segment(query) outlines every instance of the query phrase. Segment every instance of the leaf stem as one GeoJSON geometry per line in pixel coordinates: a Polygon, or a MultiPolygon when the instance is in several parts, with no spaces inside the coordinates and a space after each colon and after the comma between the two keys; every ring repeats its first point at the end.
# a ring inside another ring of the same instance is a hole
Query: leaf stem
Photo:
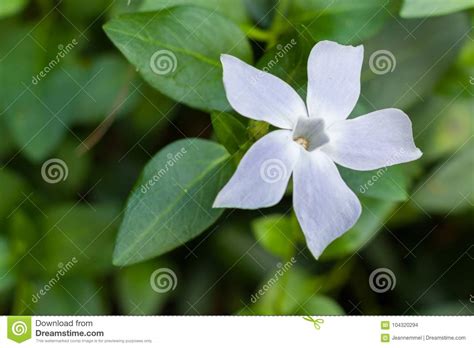
{"type": "Polygon", "coordinates": [[[254,26],[246,25],[248,24],[244,24],[240,26],[248,38],[258,41],[265,42],[269,42],[275,40],[275,36],[273,32],[266,30],[261,29],[254,26]]]}

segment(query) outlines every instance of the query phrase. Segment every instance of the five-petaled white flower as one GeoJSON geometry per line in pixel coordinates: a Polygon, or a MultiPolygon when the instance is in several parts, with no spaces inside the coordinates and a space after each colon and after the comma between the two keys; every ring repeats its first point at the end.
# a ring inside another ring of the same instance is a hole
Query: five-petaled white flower
{"type": "Polygon", "coordinates": [[[342,180],[335,163],[354,170],[367,171],[418,159],[423,154],[414,144],[411,122],[407,115],[400,110],[391,108],[377,111],[352,119],[347,119],[357,102],[360,92],[360,78],[363,59],[363,46],[346,46],[328,41],[322,41],[315,45],[310,54],[308,65],[308,87],[306,105],[297,93],[286,83],[277,77],[257,69],[232,56],[221,55],[224,74],[223,79],[227,97],[232,107],[242,115],[252,119],[265,121],[281,129],[273,131],[256,142],[243,157],[234,175],[218,195],[213,207],[230,207],[246,209],[254,209],[273,206],[282,199],[291,175],[293,173],[293,203],[295,212],[312,253],[317,259],[329,244],[353,226],[361,214],[361,206],[357,197],[342,180]]]}

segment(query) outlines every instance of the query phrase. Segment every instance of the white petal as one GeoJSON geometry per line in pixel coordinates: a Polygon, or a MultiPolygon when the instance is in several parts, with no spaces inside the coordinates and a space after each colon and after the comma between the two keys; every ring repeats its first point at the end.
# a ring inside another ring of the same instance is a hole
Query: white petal
{"type": "Polygon", "coordinates": [[[214,203],[213,207],[229,207],[247,209],[253,209],[267,207],[277,204],[283,196],[293,169],[299,157],[299,146],[291,138],[291,131],[287,130],[278,130],[270,133],[255,143],[244,156],[233,176],[225,186],[219,193],[214,203]]]}
{"type": "Polygon", "coordinates": [[[360,78],[363,59],[363,45],[355,47],[342,45],[329,41],[322,41],[315,45],[310,54],[308,62],[308,82],[307,105],[310,117],[322,118],[326,121],[326,125],[329,125],[335,121],[346,119],[353,109],[356,104],[360,94],[360,78]]]}
{"type": "Polygon", "coordinates": [[[413,138],[411,121],[405,113],[397,109],[383,109],[356,118],[335,123],[326,130],[330,140],[322,149],[338,164],[356,170],[371,170],[415,160],[421,157],[422,153],[416,146],[413,138]]]}
{"type": "Polygon", "coordinates": [[[296,215],[306,238],[307,244],[313,255],[318,258],[327,246],[334,240],[343,234],[355,224],[361,214],[361,205],[355,194],[349,189],[340,176],[336,166],[329,157],[319,150],[309,152],[302,150],[301,157],[294,169],[293,181],[294,185],[294,207],[296,215]]]}
{"type": "Polygon", "coordinates": [[[257,69],[234,57],[229,55],[222,55],[221,60],[223,67],[224,84],[228,101],[235,110],[242,115],[252,119],[265,121],[279,128],[292,129],[298,117],[307,116],[306,106],[303,101],[294,89],[284,81],[275,76],[257,69]]]}

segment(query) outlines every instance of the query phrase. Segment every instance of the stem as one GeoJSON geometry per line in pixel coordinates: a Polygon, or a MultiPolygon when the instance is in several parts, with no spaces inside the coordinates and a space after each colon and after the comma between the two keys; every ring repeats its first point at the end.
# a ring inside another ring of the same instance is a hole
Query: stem
{"type": "Polygon", "coordinates": [[[100,141],[116,119],[120,107],[126,98],[128,93],[130,80],[132,79],[135,73],[133,69],[129,69],[126,80],[126,82],[119,92],[108,115],[94,130],[82,143],[77,146],[76,151],[79,155],[81,155],[88,151],[93,147],[100,141]]]}
{"type": "Polygon", "coordinates": [[[244,24],[240,26],[242,27],[241,28],[245,33],[248,38],[258,41],[265,42],[269,42],[273,40],[275,40],[274,34],[270,31],[265,30],[257,28],[257,27],[244,24]]]}

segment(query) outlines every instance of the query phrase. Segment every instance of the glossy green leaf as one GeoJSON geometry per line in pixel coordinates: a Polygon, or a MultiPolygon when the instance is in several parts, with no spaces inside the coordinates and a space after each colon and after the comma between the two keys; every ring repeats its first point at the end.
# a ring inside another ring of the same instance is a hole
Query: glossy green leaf
{"type": "Polygon", "coordinates": [[[405,18],[422,17],[427,17],[443,15],[463,10],[469,8],[474,7],[474,0],[404,0],[403,6],[400,12],[400,16],[405,18]]]}
{"type": "Polygon", "coordinates": [[[234,55],[246,61],[251,61],[251,53],[250,46],[245,36],[233,22],[217,13],[206,9],[190,6],[180,6],[156,12],[127,14],[111,20],[104,27],[107,34],[114,43],[137,69],[147,82],[164,94],[177,101],[196,108],[206,110],[226,110],[230,108],[225,95],[222,80],[222,69],[220,61],[220,55],[225,53],[234,55]]]}
{"type": "Polygon", "coordinates": [[[222,146],[212,142],[195,138],[191,138],[172,143],[161,150],[145,167],[128,200],[125,213],[116,244],[114,256],[114,265],[128,265],[160,255],[177,247],[198,235],[211,225],[222,213],[223,209],[213,209],[212,204],[218,192],[227,181],[232,173],[228,152],[222,146]]]}
{"type": "Polygon", "coordinates": [[[413,199],[416,203],[428,212],[439,213],[456,213],[464,211],[473,207],[472,203],[474,199],[473,193],[474,183],[473,177],[474,167],[474,146],[470,143],[466,141],[461,147],[444,161],[430,173],[427,174],[426,178],[415,191],[413,199]]]}

